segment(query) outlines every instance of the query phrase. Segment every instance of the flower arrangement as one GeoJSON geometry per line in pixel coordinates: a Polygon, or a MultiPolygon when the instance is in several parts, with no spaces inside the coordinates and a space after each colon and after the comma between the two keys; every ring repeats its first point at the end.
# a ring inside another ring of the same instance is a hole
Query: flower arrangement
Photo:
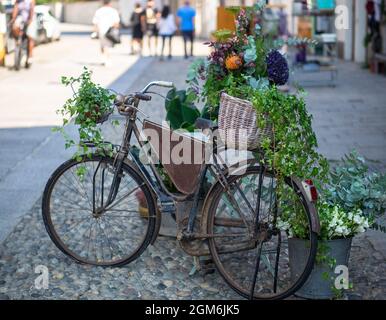
{"type": "Polygon", "coordinates": [[[212,50],[208,58],[199,60],[191,65],[187,79],[189,86],[189,91],[194,93],[198,99],[204,101],[209,110],[211,120],[216,120],[221,93],[235,87],[250,87],[255,90],[264,90],[270,86],[281,86],[286,84],[289,78],[289,68],[286,57],[278,50],[285,45],[314,44],[314,40],[291,38],[285,41],[281,39],[275,39],[263,33],[261,25],[257,23],[252,27],[253,15],[263,11],[266,1],[258,1],[254,7],[248,10],[236,7],[230,8],[236,16],[235,24],[237,28],[235,32],[223,29],[213,33],[214,40],[206,43],[212,50]]]}
{"type": "Polygon", "coordinates": [[[317,151],[317,140],[312,127],[312,117],[308,113],[305,101],[301,90],[296,94],[283,93],[278,87],[287,84],[290,72],[287,59],[279,50],[283,45],[314,44],[312,40],[291,38],[286,41],[279,39],[275,39],[263,33],[261,24],[256,23],[253,27],[250,23],[253,19],[252,13],[261,13],[265,5],[265,1],[259,1],[252,10],[231,8],[236,14],[236,31],[220,30],[213,34],[215,39],[207,43],[212,51],[207,59],[198,61],[192,64],[188,74],[187,81],[190,86],[189,93],[205,103],[204,114],[212,120],[217,121],[220,97],[222,92],[252,102],[256,111],[258,128],[272,128],[273,134],[262,141],[260,147],[264,154],[263,160],[259,154],[255,154],[265,165],[275,171],[279,180],[283,182],[284,177],[296,176],[302,179],[313,179],[318,181],[325,182],[329,168],[326,160],[317,151]]]}
{"type": "MultiPolygon", "coordinates": [[[[341,164],[330,171],[327,181],[320,190],[321,192],[321,200],[317,205],[321,226],[320,240],[330,240],[346,238],[351,238],[372,228],[379,230],[384,231],[384,227],[376,223],[377,218],[381,217],[386,212],[386,175],[375,172],[370,172],[364,158],[354,152],[344,157],[341,164]]],[[[307,233],[304,228],[306,225],[304,220],[295,214],[284,213],[278,221],[280,229],[287,232],[289,236],[304,239],[307,233]]]]}
{"type": "MultiPolygon", "coordinates": [[[[371,223],[369,218],[365,216],[362,210],[358,209],[348,212],[345,209],[338,205],[331,205],[326,202],[323,202],[318,205],[318,211],[321,227],[320,240],[331,240],[354,237],[356,235],[362,233],[369,229],[371,223]]],[[[299,219],[298,215],[290,215],[283,217],[282,215],[278,220],[278,228],[287,232],[290,238],[295,238],[304,239],[308,232],[305,221],[299,219]]]]}

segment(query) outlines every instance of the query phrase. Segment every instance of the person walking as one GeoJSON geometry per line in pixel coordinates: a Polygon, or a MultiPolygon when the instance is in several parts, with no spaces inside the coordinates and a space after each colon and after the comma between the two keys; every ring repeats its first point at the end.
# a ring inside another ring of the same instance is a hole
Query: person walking
{"type": "Polygon", "coordinates": [[[142,55],[143,45],[143,39],[144,33],[146,29],[146,18],[144,10],[142,8],[140,3],[136,3],[134,11],[132,14],[131,18],[131,22],[133,30],[133,39],[131,43],[131,53],[134,54],[139,53],[139,55],[142,55]],[[136,51],[135,46],[137,46],[137,50],[136,51]]]}
{"type": "Polygon", "coordinates": [[[119,14],[117,10],[111,6],[111,0],[103,0],[103,6],[96,11],[93,19],[93,23],[100,40],[101,50],[102,55],[103,59],[102,63],[105,67],[111,65],[109,49],[113,47],[114,43],[105,36],[111,28],[119,28],[120,20],[119,14]]]}
{"type": "Polygon", "coordinates": [[[189,41],[191,45],[190,50],[190,56],[193,56],[194,49],[193,47],[195,28],[195,19],[196,13],[195,9],[191,7],[189,0],[186,0],[181,8],[178,9],[177,13],[179,28],[181,30],[184,42],[185,57],[187,60],[188,56],[187,42],[189,41]]]}
{"type": "Polygon", "coordinates": [[[145,12],[146,16],[146,23],[148,42],[147,41],[149,53],[151,55],[157,55],[158,41],[158,22],[159,14],[157,9],[156,9],[154,0],[148,0],[147,5],[145,12]],[[154,36],[154,48],[152,44],[152,39],[154,36]]]}
{"type": "Polygon", "coordinates": [[[169,53],[168,58],[171,59],[172,57],[172,39],[177,29],[177,28],[174,15],[170,12],[170,8],[167,4],[163,9],[161,14],[161,18],[159,24],[159,33],[162,38],[161,60],[163,60],[166,41],[168,38],[169,49],[169,53]]]}
{"type": "Polygon", "coordinates": [[[26,26],[26,34],[28,38],[28,58],[26,64],[27,68],[32,64],[32,60],[34,45],[34,41],[37,36],[37,27],[34,10],[35,4],[35,0],[16,0],[12,13],[12,17],[10,23],[13,29],[18,29],[22,26],[26,26]]]}

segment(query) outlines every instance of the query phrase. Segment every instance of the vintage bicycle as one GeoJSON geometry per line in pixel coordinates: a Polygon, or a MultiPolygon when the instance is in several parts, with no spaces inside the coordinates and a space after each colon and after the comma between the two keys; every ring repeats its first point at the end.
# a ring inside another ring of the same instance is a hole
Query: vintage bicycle
{"type": "MultiPolygon", "coordinates": [[[[295,272],[290,270],[289,263],[292,254],[289,245],[289,235],[277,226],[282,210],[277,199],[277,176],[257,158],[253,157],[234,167],[221,161],[222,148],[227,148],[213,133],[217,127],[210,121],[198,118],[196,125],[208,139],[202,139],[174,131],[169,128],[140,117],[141,111],[139,107],[141,101],[150,101],[154,93],[149,90],[154,87],[174,88],[172,83],[159,81],[149,84],[140,92],[128,95],[118,95],[114,104],[125,119],[124,131],[121,145],[113,145],[115,153],[110,157],[101,150],[96,150],[92,156],[84,156],[81,161],[71,159],[59,167],[49,179],[43,195],[42,212],[45,226],[51,239],[61,251],[79,263],[107,267],[118,267],[123,266],[139,258],[146,248],[156,241],[163,215],[172,215],[177,221],[177,238],[185,252],[195,257],[210,256],[221,276],[241,296],[252,299],[282,299],[294,294],[306,281],[312,269],[317,249],[318,218],[314,204],[314,191],[311,182],[305,183],[294,177],[285,178],[285,193],[289,196],[285,206],[303,216],[307,232],[305,249],[303,253],[305,263],[295,272]],[[181,135],[178,141],[171,140],[169,149],[180,143],[188,144],[195,150],[211,150],[210,161],[205,155],[201,162],[175,164],[164,161],[163,151],[154,152],[179,192],[172,192],[166,187],[157,164],[152,161],[144,162],[136,146],[153,150],[158,142],[161,150],[166,146],[164,139],[173,134],[181,135]],[[159,133],[159,141],[145,139],[143,133],[147,128],[159,133]],[[177,212],[176,204],[191,203],[189,212],[177,212]],[[83,176],[78,176],[77,171],[82,165],[88,169],[83,176]],[[137,122],[142,122],[142,130],[138,127],[137,122]],[[141,208],[147,208],[146,215],[141,208]]],[[[107,120],[108,114],[101,121],[107,120]]]]}

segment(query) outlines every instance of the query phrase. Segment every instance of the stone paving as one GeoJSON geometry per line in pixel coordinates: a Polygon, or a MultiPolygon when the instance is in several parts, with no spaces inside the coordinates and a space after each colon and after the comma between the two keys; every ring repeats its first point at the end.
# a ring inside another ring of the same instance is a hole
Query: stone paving
{"type": "MultiPolygon", "coordinates": [[[[0,250],[0,299],[148,299],[239,299],[238,295],[227,286],[217,272],[206,274],[202,272],[189,276],[194,260],[184,253],[173,238],[161,237],[135,262],[119,269],[105,269],[78,265],[62,254],[50,241],[42,223],[40,201],[31,210],[3,243],[0,250]],[[50,282],[48,290],[37,290],[34,286],[34,281],[37,275],[33,272],[37,265],[46,265],[50,272],[50,282]]],[[[310,110],[315,116],[314,125],[319,138],[322,152],[331,160],[339,159],[344,153],[355,147],[369,158],[375,160],[378,168],[384,167],[386,160],[385,153],[385,131],[382,122],[386,114],[386,90],[381,90],[381,85],[385,85],[385,78],[373,76],[353,64],[340,65],[342,86],[336,89],[326,88],[308,89],[310,110]],[[358,129],[366,137],[358,140],[358,129]]],[[[384,272],[386,265],[385,235],[373,232],[369,232],[354,239],[350,262],[350,280],[355,288],[346,294],[346,299],[386,299],[386,276],[384,272]]],[[[171,80],[182,87],[188,62],[178,58],[174,61],[160,63],[155,60],[128,91],[136,91],[151,80],[171,80]]],[[[143,107],[143,111],[149,114],[153,120],[164,119],[163,100],[155,98],[152,102],[143,107]]],[[[113,138],[119,140],[119,135],[113,138]]]]}

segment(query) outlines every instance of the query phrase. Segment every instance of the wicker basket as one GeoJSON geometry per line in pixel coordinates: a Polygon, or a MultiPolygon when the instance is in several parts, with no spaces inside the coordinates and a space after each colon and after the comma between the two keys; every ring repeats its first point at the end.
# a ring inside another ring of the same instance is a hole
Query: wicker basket
{"type": "Polygon", "coordinates": [[[223,93],[221,97],[218,121],[219,130],[219,134],[223,142],[228,148],[246,150],[256,150],[260,145],[262,140],[267,137],[272,137],[272,128],[268,126],[263,129],[258,129],[257,124],[256,113],[251,103],[245,100],[233,97],[227,94],[223,93]]]}

